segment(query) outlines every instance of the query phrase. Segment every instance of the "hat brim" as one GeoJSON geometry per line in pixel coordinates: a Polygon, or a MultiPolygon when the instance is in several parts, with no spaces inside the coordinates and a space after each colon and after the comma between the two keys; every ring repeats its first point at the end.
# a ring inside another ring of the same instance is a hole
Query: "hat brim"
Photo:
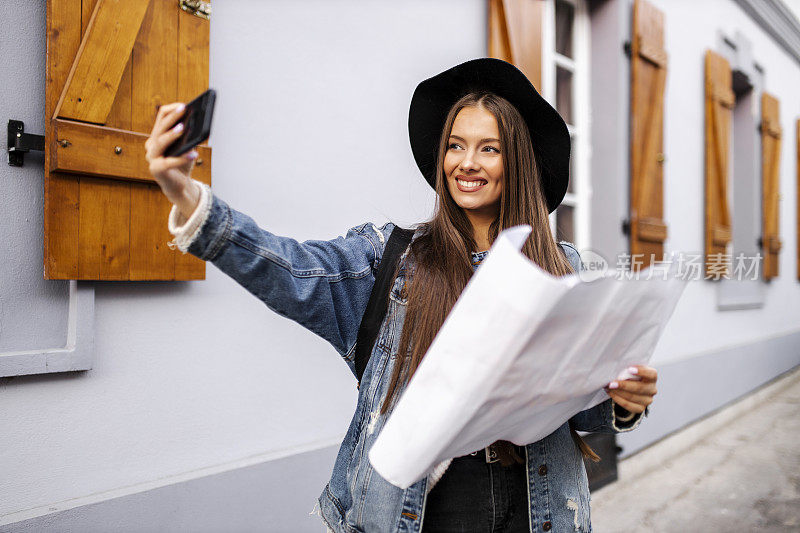
{"type": "Polygon", "coordinates": [[[512,64],[496,58],[479,58],[462,63],[419,83],[412,97],[408,121],[409,135],[412,151],[418,167],[429,184],[435,188],[436,159],[439,141],[447,114],[454,103],[467,93],[475,91],[493,93],[506,99],[519,111],[528,128],[539,166],[549,212],[553,212],[563,199],[568,186],[569,174],[570,138],[566,124],[560,115],[539,93],[524,74],[512,64]]]}

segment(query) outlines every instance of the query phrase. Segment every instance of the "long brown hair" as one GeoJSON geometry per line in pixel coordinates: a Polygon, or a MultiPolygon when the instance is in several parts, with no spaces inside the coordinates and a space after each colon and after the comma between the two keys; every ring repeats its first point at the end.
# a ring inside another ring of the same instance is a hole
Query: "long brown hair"
{"type": "MultiPolygon", "coordinates": [[[[412,242],[409,254],[413,260],[413,271],[407,271],[409,278],[407,308],[398,351],[387,394],[381,407],[381,414],[386,413],[402,387],[414,373],[454,304],[472,275],[471,252],[477,251],[472,224],[467,216],[451,196],[444,176],[443,163],[454,121],[460,110],[466,107],[481,107],[492,113],[498,123],[504,177],[498,218],[489,226],[489,241],[493,243],[501,230],[520,224],[529,224],[533,229],[522,248],[522,252],[544,270],[557,276],[573,273],[573,268],[559,248],[550,231],[547,205],[541,181],[540,164],[535,155],[527,125],[515,107],[505,99],[492,93],[469,93],[458,100],[448,112],[438,146],[435,187],[437,196],[435,211],[431,220],[420,225],[420,235],[412,242]]],[[[573,429],[573,436],[585,457],[597,457],[573,429]]]]}

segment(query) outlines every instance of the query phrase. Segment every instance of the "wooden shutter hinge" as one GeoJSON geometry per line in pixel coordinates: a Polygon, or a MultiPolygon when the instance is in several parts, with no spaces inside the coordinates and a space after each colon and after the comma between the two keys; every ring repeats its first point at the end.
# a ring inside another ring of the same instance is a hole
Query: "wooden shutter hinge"
{"type": "Polygon", "coordinates": [[[764,237],[759,237],[757,240],[758,247],[768,253],[778,254],[782,247],[782,242],[778,237],[774,236],[770,236],[766,238],[766,243],[764,237]]]}
{"type": "Polygon", "coordinates": [[[768,118],[763,118],[759,126],[759,129],[762,134],[765,134],[777,139],[780,139],[782,135],[782,129],[780,125],[777,121],[772,120],[768,118]]]}
{"type": "Polygon", "coordinates": [[[179,0],[179,5],[181,9],[199,17],[210,20],[211,10],[210,2],[199,0],[179,0]]]}
{"type": "Polygon", "coordinates": [[[44,135],[40,135],[24,133],[24,122],[10,119],[7,126],[8,154],[8,165],[22,167],[24,164],[24,154],[30,151],[44,151],[44,147],[45,139],[44,135]]]}

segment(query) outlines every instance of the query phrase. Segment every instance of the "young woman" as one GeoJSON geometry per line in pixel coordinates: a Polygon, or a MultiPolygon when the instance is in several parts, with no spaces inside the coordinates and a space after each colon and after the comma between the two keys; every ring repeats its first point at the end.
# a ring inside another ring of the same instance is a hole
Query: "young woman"
{"type": "MultiPolygon", "coordinates": [[[[575,431],[618,432],[636,428],[656,392],[656,370],[646,366],[630,367],[640,379],[611,382],[606,388],[610,399],[576,415],[542,440],[519,447],[505,440],[440,465],[430,475],[404,490],[390,484],[373,471],[366,455],[402,391],[463,288],[501,229],[527,223],[534,229],[522,252],[553,275],[565,275],[581,268],[580,256],[571,244],[554,242],[547,216],[559,205],[567,189],[570,139],[565,123],[518,69],[504,61],[483,58],[465,62],[420,83],[413,95],[409,117],[409,131],[413,154],[423,174],[436,191],[437,203],[432,220],[419,225],[395,272],[387,312],[360,383],[357,408],[340,449],[331,479],[319,498],[321,514],[330,531],[355,532],[438,531],[591,531],[588,484],[582,456],[594,455],[575,431]]],[[[212,262],[276,312],[298,322],[330,342],[355,373],[353,354],[359,327],[393,223],[356,225],[343,237],[327,241],[298,241],[263,230],[249,217],[231,208],[205,185],[190,178],[196,152],[177,158],[162,157],[164,148],[181,133],[172,127],[183,111],[182,104],[162,105],[146,147],[151,172],[173,205],[168,222],[175,239],[170,245],[212,262]]]]}

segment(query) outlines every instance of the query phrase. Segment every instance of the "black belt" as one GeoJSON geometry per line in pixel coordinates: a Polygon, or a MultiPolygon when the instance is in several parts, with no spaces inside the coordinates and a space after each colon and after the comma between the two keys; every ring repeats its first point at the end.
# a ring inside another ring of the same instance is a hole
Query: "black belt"
{"type": "MultiPolygon", "coordinates": [[[[493,463],[499,461],[497,449],[494,443],[480,450],[468,454],[468,456],[479,457],[480,452],[484,452],[485,462],[488,463],[493,463]]],[[[522,457],[525,457],[525,446],[513,445],[518,454],[522,457]]]]}

